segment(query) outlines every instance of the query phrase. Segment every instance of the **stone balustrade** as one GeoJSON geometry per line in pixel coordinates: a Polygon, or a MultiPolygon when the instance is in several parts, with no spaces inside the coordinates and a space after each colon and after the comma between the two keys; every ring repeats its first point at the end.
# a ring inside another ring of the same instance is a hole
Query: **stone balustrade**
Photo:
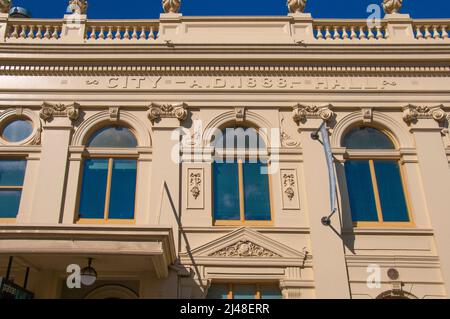
{"type": "Polygon", "coordinates": [[[372,40],[370,39],[381,40],[388,39],[389,36],[386,21],[381,21],[377,26],[369,27],[366,20],[314,20],[313,24],[315,39],[320,40],[349,40],[353,41],[364,40],[372,40]]]}
{"type": "Polygon", "coordinates": [[[429,20],[421,19],[414,20],[407,15],[398,15],[388,16],[373,26],[368,25],[367,20],[361,19],[317,19],[291,16],[277,17],[182,17],[181,15],[167,16],[162,15],[160,20],[88,20],[85,15],[76,21],[70,14],[61,19],[27,19],[9,18],[5,14],[0,19],[0,42],[13,43],[23,42],[44,43],[55,41],[75,43],[110,43],[127,42],[146,43],[150,42],[157,43],[228,43],[274,44],[302,42],[306,44],[344,43],[367,44],[409,43],[413,44],[419,41],[430,41],[449,42],[450,20],[440,19],[429,20]],[[216,35],[209,36],[212,32],[216,35]]]}
{"type": "Polygon", "coordinates": [[[416,39],[421,40],[426,39],[424,40],[435,39],[433,40],[447,39],[449,38],[450,24],[450,20],[414,20],[413,23],[414,34],[416,39]]]}
{"type": "Polygon", "coordinates": [[[158,37],[159,25],[159,21],[157,20],[122,21],[111,21],[91,20],[87,22],[86,33],[86,39],[90,41],[112,40],[113,41],[125,41],[129,40],[140,41],[153,40],[158,37]]]}
{"type": "Polygon", "coordinates": [[[5,34],[5,38],[6,42],[13,41],[15,42],[24,40],[27,41],[40,41],[57,40],[61,38],[61,34],[62,30],[63,20],[37,19],[14,19],[10,18],[8,22],[5,34]]]}

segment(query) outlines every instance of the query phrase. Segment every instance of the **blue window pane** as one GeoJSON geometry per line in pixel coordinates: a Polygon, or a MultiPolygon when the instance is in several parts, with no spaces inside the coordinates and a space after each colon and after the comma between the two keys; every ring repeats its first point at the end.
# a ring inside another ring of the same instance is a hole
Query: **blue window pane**
{"type": "Polygon", "coordinates": [[[370,171],[369,162],[360,160],[362,161],[349,161],[345,162],[345,171],[348,190],[353,222],[362,221],[378,221],[378,216],[375,203],[374,192],[370,171]]]}
{"type": "Polygon", "coordinates": [[[33,130],[33,126],[32,125],[29,121],[25,120],[14,120],[6,125],[3,129],[2,136],[4,139],[10,142],[20,142],[20,141],[24,140],[30,136],[33,130]]]}
{"type": "Polygon", "coordinates": [[[0,190],[0,218],[15,218],[17,215],[19,208],[22,191],[20,190],[0,190]]]}
{"type": "Polygon", "coordinates": [[[375,128],[367,127],[356,127],[348,132],[344,137],[342,145],[350,149],[395,149],[393,142],[383,133],[375,128]]]}
{"type": "Polygon", "coordinates": [[[136,184],[136,174],[137,164],[135,160],[122,160],[114,159],[113,163],[111,187],[109,212],[108,219],[134,219],[136,184]]]}
{"type": "Polygon", "coordinates": [[[26,160],[0,160],[0,186],[22,186],[24,178],[26,166],[26,160]]]}
{"type": "Polygon", "coordinates": [[[245,220],[270,220],[271,218],[270,204],[269,187],[269,183],[268,174],[261,174],[261,168],[265,167],[267,173],[267,165],[260,162],[256,163],[244,163],[243,166],[244,192],[245,202],[244,200],[245,214],[245,220]]]}
{"type": "Polygon", "coordinates": [[[282,295],[280,289],[277,287],[272,285],[270,286],[261,286],[261,299],[282,299],[282,295]]]}
{"type": "Polygon", "coordinates": [[[399,165],[396,161],[378,160],[373,162],[374,164],[382,211],[383,217],[383,221],[390,222],[405,222],[409,221],[408,211],[406,203],[405,195],[401,178],[399,165]]]}
{"type": "Polygon", "coordinates": [[[222,130],[217,130],[214,135],[214,139],[213,143],[215,147],[221,149],[225,148],[230,149],[265,149],[266,145],[264,141],[256,129],[252,128],[238,127],[230,127],[222,130]]]}
{"type": "Polygon", "coordinates": [[[213,180],[214,202],[214,214],[215,220],[240,220],[239,188],[238,167],[238,163],[216,163],[213,164],[213,180]]]}
{"type": "Polygon", "coordinates": [[[84,161],[84,168],[81,193],[80,201],[79,214],[79,218],[88,218],[103,219],[104,217],[105,200],[108,169],[108,159],[89,159],[84,161]]]}
{"type": "Polygon", "coordinates": [[[234,285],[233,288],[233,299],[255,299],[256,289],[255,285],[234,285]]]}
{"type": "Polygon", "coordinates": [[[117,126],[107,126],[94,133],[87,145],[91,147],[119,148],[132,148],[137,146],[137,141],[134,136],[128,128],[117,126]]]}
{"type": "Polygon", "coordinates": [[[207,300],[208,299],[227,299],[228,297],[228,285],[226,284],[213,284],[208,290],[207,300]]]}

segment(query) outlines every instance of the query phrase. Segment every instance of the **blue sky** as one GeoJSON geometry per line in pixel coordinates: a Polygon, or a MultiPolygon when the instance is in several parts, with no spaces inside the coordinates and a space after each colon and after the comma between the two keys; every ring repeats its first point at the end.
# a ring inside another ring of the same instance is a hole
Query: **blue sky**
{"type": "MultiPolygon", "coordinates": [[[[208,15],[287,15],[286,0],[182,0],[182,12],[185,16],[208,15]]],[[[161,5],[161,0],[89,0],[88,17],[92,19],[152,19],[157,18],[162,10],[161,5]]],[[[308,0],[306,11],[311,13],[314,18],[364,18],[368,16],[366,9],[369,4],[379,3],[383,0],[308,0]]],[[[404,6],[402,12],[408,13],[414,18],[450,18],[450,0],[404,0],[404,6]]],[[[13,5],[26,7],[35,18],[61,18],[64,13],[69,0],[13,0],[13,5]]]]}

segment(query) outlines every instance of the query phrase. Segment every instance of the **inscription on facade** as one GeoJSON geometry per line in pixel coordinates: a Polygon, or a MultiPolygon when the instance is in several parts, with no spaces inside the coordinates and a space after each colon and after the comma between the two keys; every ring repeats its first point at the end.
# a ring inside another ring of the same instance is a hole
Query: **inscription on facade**
{"type": "Polygon", "coordinates": [[[395,81],[377,78],[357,78],[353,77],[345,78],[305,77],[261,77],[257,76],[253,77],[198,77],[154,76],[122,76],[120,77],[88,78],[85,82],[86,86],[120,90],[127,89],[144,89],[146,90],[159,89],[197,90],[203,89],[230,90],[236,89],[253,90],[266,90],[270,89],[287,90],[379,90],[394,88],[399,84],[395,81]]]}

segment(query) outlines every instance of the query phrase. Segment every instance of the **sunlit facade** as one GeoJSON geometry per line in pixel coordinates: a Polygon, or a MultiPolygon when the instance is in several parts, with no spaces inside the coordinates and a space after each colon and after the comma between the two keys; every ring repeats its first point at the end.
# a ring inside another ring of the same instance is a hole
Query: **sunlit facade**
{"type": "Polygon", "coordinates": [[[396,1],[385,1],[386,16],[372,26],[365,20],[319,20],[304,12],[304,1],[289,1],[289,15],[268,17],[187,17],[179,13],[179,1],[163,1],[165,11],[158,20],[88,20],[84,1],[69,1],[77,10],[59,20],[8,17],[8,1],[0,1],[0,140],[0,277],[17,287],[31,292],[34,298],[174,298],[294,299],[299,298],[448,298],[450,289],[450,210],[450,139],[449,132],[450,96],[448,20],[413,20],[406,14],[397,13],[396,1]],[[324,122],[327,128],[337,182],[338,211],[330,216],[330,226],[322,220],[331,214],[329,172],[321,134],[319,140],[312,138],[324,122]],[[80,271],[81,285],[75,288],[80,271]]]}

